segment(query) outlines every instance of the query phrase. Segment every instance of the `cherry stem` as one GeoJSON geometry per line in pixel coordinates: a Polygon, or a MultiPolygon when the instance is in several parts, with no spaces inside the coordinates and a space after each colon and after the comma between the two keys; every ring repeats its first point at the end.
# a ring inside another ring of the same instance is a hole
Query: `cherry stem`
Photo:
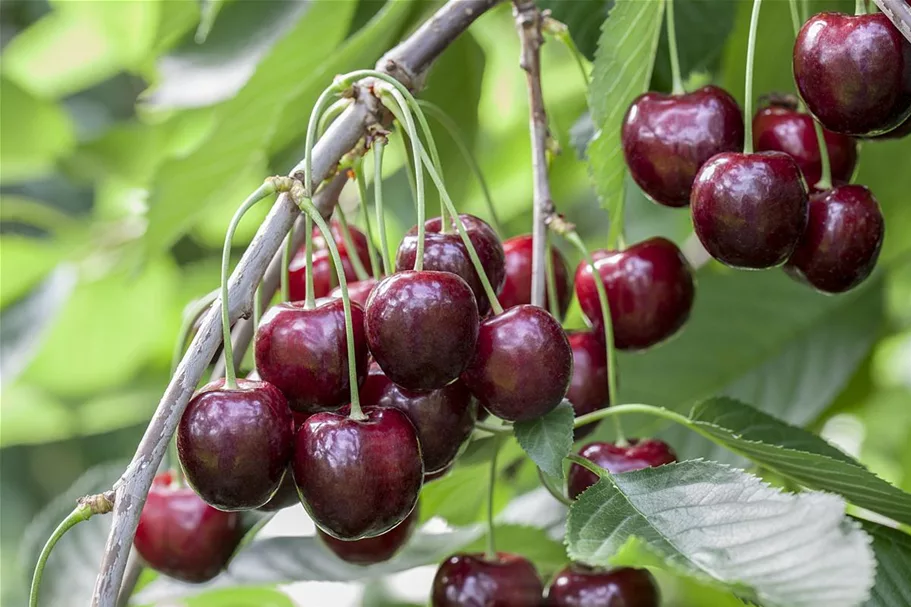
{"type": "Polygon", "coordinates": [[[38,607],[39,591],[42,578],[47,561],[58,541],[73,527],[77,524],[89,519],[94,513],[88,504],[80,503],[58,526],[47,541],[40,554],[33,575],[29,598],[29,607],[38,607]]]}
{"type": "Polygon", "coordinates": [[[595,474],[601,479],[605,476],[606,471],[589,460],[577,454],[570,454],[565,458],[570,461],[583,467],[595,474]]]}
{"type": "Polygon", "coordinates": [[[382,172],[383,160],[386,143],[385,137],[375,140],[373,145],[374,165],[374,203],[379,236],[383,268],[383,273],[387,276],[391,275],[393,270],[389,253],[383,205],[383,193],[382,172]]]}
{"type": "Polygon", "coordinates": [[[567,25],[548,16],[543,18],[542,30],[547,33],[552,35],[566,47],[575,61],[586,87],[590,86],[590,78],[586,66],[586,62],[570,34],[569,29],[567,25]]]}
{"type": "Polygon", "coordinates": [[[831,170],[829,153],[822,126],[819,122],[813,119],[814,127],[818,144],[821,164],[821,176],[819,181],[814,185],[817,189],[824,190],[831,189],[833,186],[831,175],[831,170]]]}
{"type": "Polygon", "coordinates": [[[744,153],[749,154],[753,152],[752,114],[753,98],[753,75],[756,40],[761,3],[762,0],[753,0],[748,41],[746,64],[745,83],[744,116],[745,128],[744,153]]]}
{"type": "Polygon", "coordinates": [[[513,426],[504,424],[498,425],[489,424],[481,421],[476,421],[473,426],[480,430],[493,434],[513,434],[513,426]]]}
{"type": "MultiPolygon", "coordinates": [[[[336,215],[340,228],[342,239],[348,252],[348,257],[352,264],[357,280],[365,280],[370,277],[364,266],[359,253],[353,241],[345,214],[341,206],[336,206],[336,215]]],[[[366,204],[366,197],[361,198],[361,204],[366,204]]],[[[368,249],[372,248],[372,240],[368,249]]]]}
{"type": "Polygon", "coordinates": [[[321,115],[318,123],[317,132],[318,136],[322,136],[330,123],[336,119],[347,107],[351,105],[351,100],[346,98],[336,100],[321,115]]]}
{"type": "Polygon", "coordinates": [[[560,317],[559,303],[557,293],[555,271],[553,260],[552,251],[553,246],[549,234],[546,235],[545,258],[545,270],[546,290],[549,312],[556,318],[560,317]]]}
{"type": "Polygon", "coordinates": [[[867,14],[867,8],[864,0],[855,0],[855,15],[863,15],[867,14]]]}
{"type": "Polygon", "coordinates": [[[495,540],[494,521],[494,494],[497,476],[497,463],[500,446],[500,439],[494,439],[495,441],[493,452],[491,456],[487,508],[487,521],[488,527],[486,551],[486,555],[489,560],[496,560],[497,556],[495,540]]]}
{"type": "Polygon", "coordinates": [[[363,171],[363,159],[358,159],[354,164],[352,171],[355,177],[366,234],[368,242],[368,255],[373,273],[373,278],[377,280],[380,278],[382,271],[378,262],[374,245],[373,233],[369,215],[368,200],[366,182],[363,171]]]}
{"type": "MultiPolygon", "coordinates": [[[[401,151],[404,158],[405,171],[408,179],[411,195],[416,209],[417,205],[417,189],[415,179],[414,167],[412,165],[412,160],[410,154],[410,139],[406,132],[401,132],[402,136],[398,138],[401,144],[402,149],[401,151]]],[[[400,131],[404,131],[404,127],[399,122],[400,131]]]]}
{"type": "Polygon", "coordinates": [[[305,232],[306,236],[305,245],[305,309],[311,309],[315,307],[315,292],[313,272],[313,222],[309,215],[305,215],[305,232]]]}
{"type": "Polygon", "coordinates": [[[219,290],[216,289],[198,299],[191,301],[184,309],[182,316],[182,321],[172,355],[171,370],[171,376],[175,373],[178,365],[188,345],[189,337],[195,323],[203,314],[209,310],[219,294],[219,290]]]}
{"type": "Polygon", "coordinates": [[[685,92],[682,80],[677,41],[674,7],[674,0],[667,0],[666,24],[669,49],[669,54],[672,76],[673,94],[677,95],[685,92]]]}
{"type": "Polygon", "coordinates": [[[282,248],[280,284],[280,292],[282,301],[290,301],[290,277],[289,272],[290,260],[292,256],[292,239],[290,231],[284,241],[282,248]]]}
{"type": "Polygon", "coordinates": [[[564,494],[562,490],[555,485],[550,477],[539,468],[537,470],[539,478],[542,485],[556,500],[567,506],[571,506],[573,502],[564,494]]]}

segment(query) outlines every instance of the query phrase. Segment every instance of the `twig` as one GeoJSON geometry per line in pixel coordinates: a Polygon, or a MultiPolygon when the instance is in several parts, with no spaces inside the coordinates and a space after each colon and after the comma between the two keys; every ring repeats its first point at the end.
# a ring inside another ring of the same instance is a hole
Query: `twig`
{"type": "Polygon", "coordinates": [[[879,8],[890,20],[904,37],[911,43],[911,6],[907,5],[906,0],[873,0],[879,8]]]}
{"type": "MultiPolygon", "coordinates": [[[[184,410],[221,341],[218,306],[213,306],[172,378],[126,472],[115,485],[114,517],[94,590],[92,603],[93,607],[115,607],[120,591],[128,557],[140,514],[153,478],[184,410]]],[[[500,0],[450,0],[427,22],[406,40],[380,60],[377,69],[390,73],[411,88],[419,88],[428,66],[477,18],[500,0]]],[[[229,315],[233,321],[251,313],[254,291],[299,213],[289,194],[281,194],[235,269],[229,282],[229,315]]],[[[380,105],[372,93],[369,79],[354,89],[354,103],[335,121],[315,146],[312,161],[312,183],[304,185],[314,189],[334,171],[342,157],[353,148],[382,113],[380,105]]],[[[300,180],[303,169],[299,164],[290,175],[300,180]]]]}
{"type": "Polygon", "coordinates": [[[533,241],[531,303],[544,308],[545,296],[545,266],[547,218],[554,214],[554,205],[552,200],[548,175],[547,155],[549,132],[541,82],[540,47],[543,43],[542,28],[543,17],[533,0],[514,0],[513,12],[521,44],[520,66],[526,73],[529,103],[529,121],[531,142],[533,177],[533,241]]]}

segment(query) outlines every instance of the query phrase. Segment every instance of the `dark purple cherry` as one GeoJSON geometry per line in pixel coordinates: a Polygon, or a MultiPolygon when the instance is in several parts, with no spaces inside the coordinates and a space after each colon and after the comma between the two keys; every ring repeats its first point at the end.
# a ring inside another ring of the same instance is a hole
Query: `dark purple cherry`
{"type": "Polygon", "coordinates": [[[829,130],[850,135],[867,136],[880,134],[899,126],[911,113],[911,45],[893,25],[885,14],[877,13],[856,16],[832,12],[823,12],[812,17],[803,25],[796,39],[793,54],[793,72],[798,89],[810,112],[829,130]]]}
{"type": "MultiPolygon", "coordinates": [[[[675,244],[663,237],[655,237],[633,245],[622,251],[597,251],[592,255],[595,267],[604,285],[610,308],[615,346],[622,350],[641,350],[660,343],[675,334],[684,324],[688,318],[693,304],[695,288],[691,267],[675,244]]],[[[588,263],[584,261],[576,268],[575,290],[583,312],[599,337],[604,334],[603,317],[594,276],[588,263]]]]}
{"type": "MultiPolygon", "coordinates": [[[[337,275],[326,242],[318,228],[313,229],[313,272],[315,297],[324,297],[329,295],[334,285],[338,284],[337,275]]],[[[289,264],[289,288],[292,301],[304,300],[306,296],[306,249],[303,245],[295,254],[289,264]]],[[[357,280],[357,276],[343,237],[339,223],[333,219],[330,229],[339,252],[345,276],[349,284],[357,280]]],[[[369,254],[369,243],[365,234],[355,227],[349,226],[351,237],[363,266],[369,274],[372,270],[369,254]]]]}
{"type": "Polygon", "coordinates": [[[435,472],[429,473],[425,473],[423,481],[425,485],[430,482],[438,480],[446,476],[452,470],[453,464],[451,463],[445,467],[435,472]]]}
{"type": "MultiPolygon", "coordinates": [[[[589,460],[613,474],[617,474],[677,462],[676,455],[669,445],[658,439],[650,439],[642,441],[630,439],[627,445],[623,446],[605,442],[593,442],[582,447],[579,452],[580,456],[589,460]]],[[[571,464],[568,476],[567,485],[569,497],[574,499],[599,480],[597,475],[578,464],[571,464]]]]}
{"type": "Polygon", "coordinates": [[[866,187],[858,185],[846,185],[812,196],[810,200],[808,225],[796,249],[784,268],[788,274],[825,293],[841,293],[856,287],[870,275],[878,259],[884,236],[884,220],[877,201],[866,187]]]}
{"type": "MultiPolygon", "coordinates": [[[[362,308],[366,308],[366,303],[369,296],[373,289],[379,282],[373,278],[368,278],[363,280],[354,282],[349,282],[347,285],[349,297],[352,302],[359,304],[362,308]]],[[[329,297],[336,299],[342,299],[341,287],[336,287],[330,292],[329,297]]]]}
{"type": "MultiPolygon", "coordinates": [[[[497,299],[504,309],[531,303],[532,247],[532,235],[522,235],[504,241],[506,277],[497,299]]],[[[560,318],[564,318],[572,297],[568,266],[565,258],[558,248],[551,246],[551,256],[560,318]]],[[[545,306],[549,301],[545,295],[545,306]]]]}
{"type": "Polygon", "coordinates": [[[324,545],[343,561],[357,565],[366,566],[386,561],[393,557],[409,540],[419,520],[419,509],[417,505],[405,520],[390,530],[377,536],[358,540],[346,541],[335,538],[318,528],[317,534],[324,545]]]}
{"type": "Polygon", "coordinates": [[[367,378],[361,391],[361,401],[364,406],[379,406],[396,408],[405,413],[414,425],[420,442],[425,473],[433,473],[447,467],[455,458],[461,446],[472,432],[476,413],[471,394],[461,381],[456,381],[440,389],[424,392],[411,391],[395,385],[375,362],[370,365],[367,378]]]}
{"type": "Polygon", "coordinates": [[[413,425],[404,413],[396,409],[376,407],[364,409],[366,420],[354,420],[340,413],[318,413],[308,418],[297,432],[293,462],[294,477],[302,503],[313,520],[323,531],[341,540],[356,540],[376,536],[386,532],[405,520],[415,506],[421,486],[424,472],[418,438],[413,425]]]}
{"type": "Polygon", "coordinates": [[[218,509],[227,511],[257,508],[268,502],[280,486],[292,454],[292,417],[286,399],[278,389],[270,383],[238,378],[236,389],[225,389],[223,378],[205,385],[190,400],[177,428],[177,446],[179,458],[188,483],[204,501],[218,509]]]}
{"type": "Polygon", "coordinates": [[[726,91],[714,86],[707,86],[688,94],[670,95],[650,92],[640,96],[631,104],[624,119],[621,139],[626,163],[634,180],[650,198],[661,204],[672,207],[683,207],[689,204],[691,187],[698,170],[710,158],[719,153],[739,150],[743,147],[744,133],[742,112],[736,102],[726,91]]]}
{"type": "Polygon", "coordinates": [[[483,407],[502,419],[512,421],[524,421],[542,416],[554,409],[564,398],[570,383],[573,367],[573,359],[568,340],[559,322],[544,309],[529,305],[521,305],[485,320],[480,326],[476,352],[462,379],[483,407]]]}
{"type": "Polygon", "coordinates": [[[542,599],[543,585],[533,564],[522,556],[500,552],[496,561],[489,560],[482,554],[457,554],[450,557],[441,564],[433,580],[431,600],[431,607],[533,607],[540,605],[542,599]]]}
{"type": "Polygon", "coordinates": [[[404,271],[385,278],[376,286],[369,297],[365,314],[367,338],[370,350],[379,366],[394,383],[411,390],[433,390],[441,388],[458,378],[473,354],[478,334],[479,316],[474,296],[465,281],[452,272],[426,271],[404,271]]]}
{"type": "Polygon", "coordinates": [[[593,568],[577,563],[572,563],[559,572],[546,589],[544,607],[660,607],[660,592],[652,575],[646,569],[623,568],[608,570],[593,568]]]}
{"type": "MultiPolygon", "coordinates": [[[[568,333],[568,340],[573,354],[573,370],[571,382],[566,397],[572,405],[576,417],[602,409],[609,405],[609,398],[606,353],[604,342],[594,332],[586,331],[568,333]]],[[[574,429],[574,439],[578,440],[591,433],[597,425],[593,423],[574,429]]]]}
{"type": "Polygon", "coordinates": [[[207,504],[189,487],[174,485],[171,472],[165,472],[157,475],[154,479],[140,517],[134,540],[134,546],[144,562],[154,570],[185,582],[200,583],[211,579],[224,569],[243,535],[240,518],[237,513],[220,511],[207,504]]]}
{"type": "Polygon", "coordinates": [[[792,253],[806,225],[807,217],[807,189],[797,164],[788,154],[777,152],[760,152],[751,154],[731,153],[717,155],[704,165],[697,176],[692,192],[691,209],[695,232],[708,253],[717,260],[731,267],[749,269],[762,269],[782,265],[792,253]]]}
{"type": "MultiPolygon", "coordinates": [[[[808,187],[812,189],[819,182],[822,173],[821,156],[812,116],[799,112],[794,108],[776,104],[760,109],[753,119],[753,138],[756,151],[778,151],[786,153],[794,159],[800,168],[808,187]]],[[[852,137],[823,129],[830,162],[831,177],[834,185],[848,184],[853,174],[857,160],[857,143],[852,137]]]]}
{"type": "MultiPolygon", "coordinates": [[[[308,310],[303,301],[281,303],[269,309],[263,316],[255,338],[255,361],[261,377],[276,386],[285,394],[292,409],[302,412],[313,412],[338,408],[350,400],[347,339],[343,304],[341,300],[331,300],[308,310]]],[[[364,311],[358,304],[351,304],[358,377],[362,378],[366,371],[368,352],[364,329],[364,311]]]]}
{"type": "MultiPolygon", "coordinates": [[[[465,246],[453,222],[451,231],[441,234],[442,220],[438,217],[425,221],[424,270],[448,272],[458,275],[468,284],[475,296],[479,313],[483,315],[491,308],[483,287],[465,246]]],[[[505,259],[503,247],[495,231],[480,218],[462,213],[460,217],[470,240],[473,244],[490,283],[495,291],[499,291],[505,277],[505,259]]],[[[406,234],[398,249],[396,257],[396,271],[400,272],[413,269],[416,257],[417,239],[417,226],[413,226],[406,234]]]]}
{"type": "Polygon", "coordinates": [[[871,138],[877,140],[894,139],[901,139],[911,134],[911,116],[894,129],[880,135],[871,138]]]}

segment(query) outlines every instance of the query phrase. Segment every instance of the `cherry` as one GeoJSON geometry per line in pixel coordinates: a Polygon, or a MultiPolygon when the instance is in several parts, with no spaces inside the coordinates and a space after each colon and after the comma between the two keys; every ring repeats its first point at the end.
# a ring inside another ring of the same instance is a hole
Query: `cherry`
{"type": "Polygon", "coordinates": [[[317,534],[326,547],[342,560],[349,563],[365,566],[387,561],[399,551],[410,538],[419,520],[419,507],[416,506],[405,520],[390,530],[377,536],[358,540],[348,541],[337,539],[317,528],[317,534]]]}
{"type": "MultiPolygon", "coordinates": [[[[606,350],[603,342],[594,332],[586,331],[568,333],[568,340],[572,351],[573,361],[573,370],[571,382],[566,397],[572,405],[576,417],[607,407],[609,402],[606,350]]],[[[591,433],[595,428],[595,424],[590,424],[574,429],[574,439],[578,440],[591,433]]]]}
{"type": "Polygon", "coordinates": [[[626,163],[634,180],[650,198],[661,204],[672,207],[683,207],[689,204],[691,187],[698,170],[710,158],[716,154],[738,150],[743,147],[744,131],[742,114],[737,103],[726,91],[714,86],[707,86],[688,94],[668,95],[652,92],[639,96],[630,106],[624,119],[621,139],[626,163]]]}
{"type": "Polygon", "coordinates": [[[749,154],[733,153],[719,154],[704,165],[697,176],[692,192],[691,207],[694,229],[700,241],[712,257],[732,268],[761,269],[777,266],[785,262],[794,249],[807,221],[807,189],[797,164],[789,155],[781,152],[760,152],[749,154]]]}
{"type": "MultiPolygon", "coordinates": [[[[694,282],[691,268],[677,246],[665,238],[655,237],[633,245],[622,251],[597,251],[592,255],[595,267],[605,287],[611,314],[615,346],[622,350],[641,350],[652,346],[674,335],[688,319],[694,299],[694,282]]],[[[584,261],[576,269],[575,290],[583,312],[599,336],[604,336],[603,317],[594,277],[588,263],[584,261]]]]}
{"type": "Polygon", "coordinates": [[[263,512],[274,512],[297,505],[300,501],[293,478],[293,473],[289,467],[278,489],[269,501],[265,504],[256,509],[263,512]]]}
{"type": "MultiPolygon", "coordinates": [[[[260,376],[280,389],[288,399],[290,405],[295,411],[310,412],[338,408],[348,401],[350,390],[346,328],[343,301],[330,299],[309,310],[303,301],[281,303],[271,308],[263,315],[255,339],[255,360],[260,376]]],[[[351,309],[358,376],[362,378],[366,371],[367,359],[367,344],[364,331],[364,311],[358,304],[352,304],[351,309]]]]}
{"type": "MultiPolygon", "coordinates": [[[[636,439],[630,439],[627,445],[622,446],[605,442],[592,442],[580,448],[579,455],[589,460],[613,474],[626,472],[677,462],[676,455],[669,445],[658,439],[651,439],[640,441],[636,439]]],[[[572,464],[568,473],[567,486],[569,497],[573,500],[598,481],[598,475],[577,464],[572,464]]]]}
{"type": "Polygon", "coordinates": [[[450,464],[439,470],[434,472],[429,473],[425,473],[423,483],[426,484],[433,481],[438,480],[448,475],[449,472],[451,472],[453,465],[451,462],[450,464]]]}
{"type": "MultiPolygon", "coordinates": [[[[531,303],[532,261],[533,252],[531,235],[521,235],[502,242],[505,255],[505,280],[498,297],[500,303],[504,309],[531,303]]],[[[564,318],[572,297],[568,266],[565,258],[558,248],[551,247],[551,258],[556,287],[559,317],[564,318]]]]}
{"type": "Polygon", "coordinates": [[[474,351],[477,339],[479,318],[474,296],[465,281],[453,273],[436,271],[404,271],[385,278],[375,287],[368,300],[366,311],[366,331],[370,350],[380,367],[394,383],[411,390],[433,390],[441,388],[456,379],[466,367],[474,351]]]}
{"type": "Polygon", "coordinates": [[[829,130],[852,135],[878,135],[899,126],[911,113],[911,45],[882,13],[853,16],[834,12],[823,12],[812,17],[803,25],[796,39],[793,52],[793,72],[798,89],[810,112],[829,130]]]}
{"type": "MultiPolygon", "coordinates": [[[[336,272],[324,238],[318,229],[314,228],[312,235],[313,239],[313,250],[312,259],[315,297],[326,297],[337,282],[336,272]]],[[[303,245],[295,254],[289,262],[289,288],[292,301],[304,300],[306,296],[306,249],[303,245]]],[[[346,279],[350,282],[357,280],[357,276],[344,240],[338,221],[333,220],[329,226],[338,250],[346,279]]],[[[369,255],[369,243],[365,234],[351,225],[349,231],[362,264],[368,273],[372,271],[369,255]]]]}
{"type": "Polygon", "coordinates": [[[522,421],[537,418],[553,410],[563,399],[569,386],[573,369],[573,359],[568,340],[559,322],[544,309],[529,305],[521,305],[485,320],[480,326],[475,354],[462,379],[480,403],[493,414],[507,421],[522,421]]]}
{"type": "Polygon", "coordinates": [[[393,408],[374,407],[364,409],[365,420],[354,420],[340,413],[317,413],[307,419],[297,433],[293,463],[294,478],[303,505],[313,520],[323,531],[341,540],[356,540],[379,535],[388,531],[403,521],[415,507],[422,482],[423,468],[419,443],[414,427],[405,414],[393,408]]]}
{"type": "Polygon", "coordinates": [[[607,570],[593,568],[577,563],[572,563],[558,573],[546,589],[544,607],[660,607],[660,595],[658,587],[652,575],[646,569],[623,568],[607,570]]]}
{"type": "Polygon", "coordinates": [[[894,129],[880,135],[874,137],[871,139],[901,139],[911,134],[911,116],[894,129]]]}
{"type": "MultiPolygon", "coordinates": [[[[438,217],[425,221],[424,270],[451,272],[461,277],[468,284],[475,296],[479,312],[482,316],[491,308],[483,287],[466,248],[452,220],[452,231],[441,234],[442,220],[438,217]]],[[[476,251],[490,283],[495,291],[499,291],[505,277],[505,256],[503,248],[496,233],[491,226],[479,218],[468,214],[460,214],[460,219],[476,251]]],[[[396,257],[396,271],[400,272],[414,268],[417,251],[417,226],[413,226],[406,234],[398,249],[396,257]]]]}
{"type": "MultiPolygon", "coordinates": [[[[759,151],[780,151],[788,154],[796,161],[809,187],[813,188],[820,180],[822,173],[821,156],[812,116],[797,111],[794,108],[776,104],[759,110],[753,119],[753,137],[755,149],[759,151]]],[[[824,137],[829,157],[832,182],[836,185],[847,184],[853,175],[857,160],[857,144],[852,137],[830,131],[824,129],[824,137]]]]}
{"type": "Polygon", "coordinates": [[[205,502],[219,509],[228,511],[257,508],[267,503],[280,486],[292,453],[292,416],[286,400],[278,388],[269,383],[246,379],[237,379],[237,389],[224,388],[224,379],[218,379],[201,388],[191,399],[178,425],[177,434],[178,455],[188,483],[205,502]]]}
{"type": "Polygon", "coordinates": [[[786,273],[826,293],[840,293],[854,288],[868,277],[876,264],[884,237],[884,220],[877,201],[866,187],[858,185],[846,185],[812,196],[810,200],[808,225],[794,253],[785,266],[786,273]]]}
{"type": "Polygon", "coordinates": [[[411,391],[394,384],[376,363],[372,363],[360,394],[363,406],[379,406],[396,408],[405,413],[415,427],[421,447],[425,473],[434,473],[447,467],[453,462],[461,446],[472,432],[474,426],[475,412],[471,394],[461,381],[456,381],[440,389],[426,392],[411,391]]]}
{"type": "MultiPolygon", "coordinates": [[[[377,280],[373,278],[368,278],[360,281],[351,282],[347,284],[348,294],[351,301],[358,304],[365,309],[367,300],[374,287],[378,284],[377,280]]],[[[336,287],[330,292],[329,297],[336,299],[342,299],[341,287],[336,287]]]]}
{"type": "Polygon", "coordinates": [[[243,535],[239,513],[216,510],[204,502],[190,487],[174,485],[171,472],[165,472],[157,475],[154,479],[140,517],[134,541],[135,548],[146,564],[157,571],[186,582],[197,583],[208,581],[224,569],[243,535]]]}
{"type": "Polygon", "coordinates": [[[450,557],[440,565],[432,584],[431,607],[463,607],[470,606],[511,607],[528,607],[540,605],[543,585],[533,564],[522,556],[500,552],[495,560],[490,560],[482,554],[457,554],[450,557]]]}

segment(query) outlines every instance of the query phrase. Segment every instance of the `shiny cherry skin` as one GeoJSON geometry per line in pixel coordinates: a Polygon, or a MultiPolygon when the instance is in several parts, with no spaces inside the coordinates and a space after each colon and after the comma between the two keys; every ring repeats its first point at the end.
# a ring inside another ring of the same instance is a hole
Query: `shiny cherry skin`
{"type": "Polygon", "coordinates": [[[434,473],[450,465],[473,430],[475,418],[475,409],[471,394],[461,381],[456,381],[440,389],[423,392],[411,391],[395,385],[375,362],[370,365],[367,377],[361,390],[361,401],[364,406],[392,407],[406,414],[415,427],[421,447],[425,473],[434,473]]]}
{"type": "Polygon", "coordinates": [[[414,426],[403,412],[393,408],[373,407],[363,409],[367,419],[355,420],[342,413],[317,413],[307,419],[296,434],[293,470],[301,501],[314,522],[326,533],[341,540],[358,540],[383,534],[406,519],[416,505],[424,474],[419,443],[414,426]]]}
{"type": "Polygon", "coordinates": [[[714,86],[707,86],[691,93],[672,95],[650,92],[636,98],[627,111],[622,128],[621,140],[626,163],[634,180],[652,200],[665,206],[683,207],[689,204],[691,187],[698,170],[710,158],[718,153],[742,150],[744,137],[743,117],[737,102],[724,90],[714,86]]]}
{"type": "Polygon", "coordinates": [[[405,520],[390,530],[377,536],[358,540],[348,541],[337,539],[317,528],[317,535],[327,548],[343,561],[356,565],[365,566],[387,561],[393,557],[409,540],[419,520],[419,507],[416,506],[405,520]]]}
{"type": "Polygon", "coordinates": [[[793,251],[806,225],[808,199],[806,186],[797,164],[789,155],[781,152],[760,152],[751,154],[731,153],[717,155],[704,165],[697,176],[692,192],[691,209],[695,233],[710,255],[725,265],[745,269],[763,269],[778,266],[785,262],[793,251]]]}
{"type": "MultiPolygon", "coordinates": [[[[317,227],[313,229],[313,273],[315,298],[328,296],[334,285],[338,284],[337,275],[326,242],[317,227]]],[[[303,245],[295,254],[289,262],[289,288],[292,301],[304,300],[306,296],[306,249],[303,245]]],[[[333,219],[329,227],[339,252],[345,276],[349,283],[356,281],[357,276],[344,240],[339,223],[333,219]]],[[[349,226],[351,237],[363,266],[369,274],[372,270],[369,255],[369,243],[365,234],[355,227],[349,226]]]]}
{"type": "Polygon", "coordinates": [[[501,419],[512,421],[524,421],[537,418],[553,410],[565,396],[571,380],[573,368],[572,352],[565,333],[557,320],[544,309],[529,305],[521,305],[487,319],[480,326],[476,352],[463,376],[463,380],[482,406],[501,419]]]}
{"type": "MultiPolygon", "coordinates": [[[[822,176],[821,156],[812,116],[781,105],[772,105],[760,109],[753,118],[753,138],[756,151],[779,151],[789,154],[799,166],[809,188],[813,189],[822,176]]],[[[846,184],[850,181],[857,163],[857,142],[851,137],[824,129],[824,137],[829,157],[832,182],[836,185],[846,184]]]]}
{"type": "Polygon", "coordinates": [[[543,585],[533,564],[522,556],[500,552],[495,561],[489,560],[482,554],[456,554],[444,561],[438,569],[432,584],[431,607],[530,607],[540,605],[542,599],[543,585]]]}
{"type": "Polygon", "coordinates": [[[157,475],[154,479],[140,517],[134,540],[134,546],[144,562],[154,570],[185,582],[200,583],[211,579],[224,569],[243,535],[239,513],[220,511],[207,504],[189,487],[173,485],[172,473],[165,472],[157,475]]]}
{"type": "MultiPolygon", "coordinates": [[[[636,439],[630,439],[627,445],[623,446],[605,442],[593,442],[582,447],[579,452],[580,456],[589,460],[613,474],[617,474],[677,462],[676,455],[668,444],[658,439],[651,439],[640,441],[636,439]]],[[[566,485],[570,499],[574,499],[599,480],[597,475],[578,464],[571,464],[566,485]]]]}
{"type": "MultiPolygon", "coordinates": [[[[503,242],[506,273],[505,280],[498,296],[499,301],[504,309],[531,303],[532,261],[533,252],[531,235],[521,235],[509,239],[503,242]]],[[[564,318],[572,297],[568,266],[565,258],[558,248],[552,246],[550,250],[560,319],[564,318]]],[[[545,306],[549,300],[545,286],[545,306]]]]}
{"type": "Polygon", "coordinates": [[[660,607],[660,593],[654,577],[645,569],[621,568],[608,570],[593,568],[580,564],[574,563],[567,566],[558,573],[548,586],[545,592],[544,607],[660,607]]]}
{"type": "MultiPolygon", "coordinates": [[[[580,331],[567,334],[573,357],[573,370],[571,382],[566,397],[572,405],[576,417],[605,408],[609,405],[608,377],[605,346],[603,340],[592,331],[580,331]]],[[[590,434],[597,425],[593,423],[574,429],[574,440],[578,440],[590,434]]]]}
{"type": "Polygon", "coordinates": [[[824,293],[839,293],[847,291],[862,283],[872,272],[880,252],[884,236],[884,220],[878,203],[866,186],[846,185],[813,196],[810,200],[808,225],[794,253],[785,266],[786,273],[824,293]]]}
{"type": "Polygon", "coordinates": [[[371,353],[386,375],[395,383],[409,390],[433,390],[441,388],[458,378],[467,365],[474,351],[478,333],[479,317],[474,295],[466,282],[452,272],[426,271],[404,271],[385,278],[375,287],[368,299],[365,317],[367,338],[371,353]]]}
{"type": "Polygon", "coordinates": [[[257,508],[267,503],[280,486],[291,458],[293,434],[291,413],[285,398],[278,388],[267,382],[238,378],[236,390],[224,388],[224,379],[216,380],[203,387],[191,398],[177,428],[177,450],[187,482],[204,501],[218,509],[227,511],[257,508]]]}
{"type": "Polygon", "coordinates": [[[883,13],[874,13],[856,16],[832,12],[823,12],[812,17],[803,25],[796,39],[793,54],[793,72],[798,89],[810,112],[829,130],[857,136],[881,134],[898,126],[911,114],[911,45],[883,13]]]}
{"type": "MultiPolygon", "coordinates": [[[[446,233],[441,232],[442,220],[438,217],[425,221],[424,270],[451,272],[461,277],[468,284],[475,296],[479,312],[482,316],[491,308],[483,287],[465,246],[453,222],[450,231],[446,233]]],[[[505,256],[502,244],[491,226],[478,217],[461,213],[460,218],[472,244],[473,244],[490,283],[495,291],[499,292],[505,277],[505,256]]],[[[398,249],[395,263],[397,272],[412,270],[415,264],[417,244],[417,226],[413,226],[406,234],[398,249]]]]}
{"type": "MultiPolygon", "coordinates": [[[[622,350],[643,350],[672,337],[686,323],[693,304],[695,289],[692,269],[677,246],[665,238],[655,237],[633,245],[622,251],[597,251],[592,255],[595,268],[604,285],[610,308],[615,346],[622,350]]],[[[594,276],[588,263],[584,261],[577,267],[575,279],[576,294],[583,312],[599,337],[604,335],[603,317],[594,276]]]]}
{"type": "MultiPolygon", "coordinates": [[[[350,398],[347,339],[343,301],[330,300],[308,310],[304,301],[280,303],[266,311],[257,330],[254,347],[256,365],[261,377],[278,388],[286,395],[291,409],[302,412],[313,412],[335,409],[347,403],[350,398]]],[[[360,381],[366,372],[368,350],[364,329],[364,311],[359,305],[352,303],[351,310],[355,349],[355,363],[360,381]]]]}
{"type": "MultiPolygon", "coordinates": [[[[374,287],[378,284],[377,280],[371,277],[360,281],[351,282],[347,284],[349,298],[353,302],[365,309],[367,300],[374,287]]],[[[330,292],[329,297],[336,299],[341,299],[342,295],[340,286],[335,288],[330,292]]]]}

